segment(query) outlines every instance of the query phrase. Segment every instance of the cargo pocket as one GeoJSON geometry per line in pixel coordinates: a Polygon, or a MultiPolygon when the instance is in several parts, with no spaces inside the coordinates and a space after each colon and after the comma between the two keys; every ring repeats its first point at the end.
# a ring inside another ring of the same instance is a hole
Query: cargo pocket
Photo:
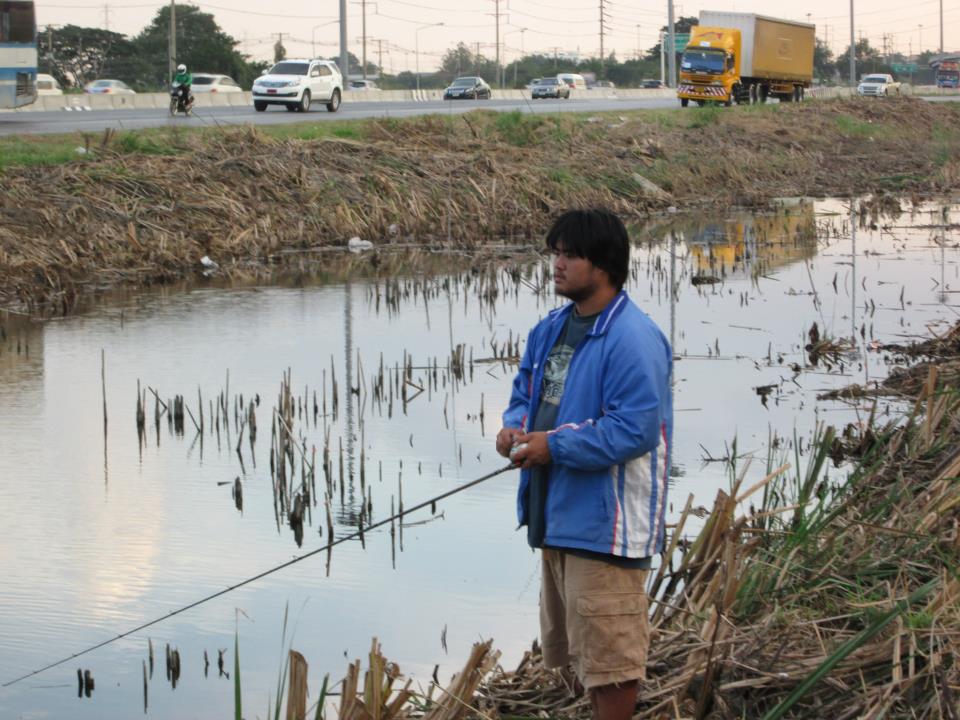
{"type": "Polygon", "coordinates": [[[588,673],[604,673],[645,667],[649,637],[649,624],[647,614],[647,599],[645,594],[632,592],[584,595],[577,598],[577,610],[580,639],[578,645],[583,669],[588,673]]]}

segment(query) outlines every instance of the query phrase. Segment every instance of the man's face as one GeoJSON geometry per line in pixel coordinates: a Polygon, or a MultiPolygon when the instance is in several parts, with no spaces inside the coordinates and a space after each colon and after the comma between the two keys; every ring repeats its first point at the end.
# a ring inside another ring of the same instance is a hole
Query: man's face
{"type": "Polygon", "coordinates": [[[590,260],[566,253],[562,245],[553,251],[554,287],[557,294],[566,297],[575,302],[579,302],[590,298],[601,286],[606,279],[606,273],[592,264],[590,260]]]}

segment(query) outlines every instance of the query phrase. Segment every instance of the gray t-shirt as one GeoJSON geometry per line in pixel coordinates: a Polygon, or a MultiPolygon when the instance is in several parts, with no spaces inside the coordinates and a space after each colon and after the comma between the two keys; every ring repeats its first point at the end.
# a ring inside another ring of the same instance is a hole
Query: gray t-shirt
{"type": "MultiPolygon", "coordinates": [[[[534,432],[553,430],[556,426],[559,409],[571,358],[577,346],[595,322],[598,314],[582,317],[572,310],[563,329],[546,359],[539,404],[532,428],[534,432]]],[[[529,489],[528,543],[535,548],[543,547],[545,532],[545,511],[547,484],[550,468],[549,464],[532,468],[529,489]]]]}
{"type": "MultiPolygon", "coordinates": [[[[569,315],[564,329],[546,359],[539,404],[532,427],[533,432],[553,430],[557,425],[557,419],[571,360],[575,350],[594,324],[599,313],[588,316],[579,316],[574,309],[569,315]]],[[[527,528],[528,544],[534,548],[544,548],[546,521],[545,515],[547,490],[551,465],[542,465],[532,468],[528,490],[528,524],[527,528]]],[[[582,557],[602,560],[627,568],[650,568],[651,558],[625,558],[608,554],[569,548],[555,548],[582,557]]]]}

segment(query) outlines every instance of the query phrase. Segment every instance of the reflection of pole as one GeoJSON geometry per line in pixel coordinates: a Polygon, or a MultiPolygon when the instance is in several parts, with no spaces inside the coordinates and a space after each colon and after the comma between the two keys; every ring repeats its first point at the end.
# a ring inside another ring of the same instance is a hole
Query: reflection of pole
{"type": "Polygon", "coordinates": [[[857,284],[856,279],[856,261],[857,257],[856,250],[856,240],[857,218],[853,204],[851,204],[851,257],[852,275],[851,306],[851,338],[854,345],[856,345],[856,288],[857,284]]]}
{"type": "MultiPolygon", "coordinates": [[[[670,347],[672,356],[677,356],[674,346],[676,334],[676,300],[675,283],[676,261],[676,231],[670,230],[670,261],[669,286],[670,300],[670,347]]],[[[675,373],[672,361],[671,364],[670,385],[671,407],[674,407],[675,393],[675,373]]],[[[672,457],[675,440],[669,443],[667,447],[667,472],[672,468],[672,457]]]]}
{"type": "MultiPolygon", "coordinates": [[[[453,421],[453,431],[454,457],[453,462],[456,473],[455,477],[460,477],[460,468],[457,437],[457,423],[456,394],[458,381],[455,375],[451,375],[450,392],[453,421]]],[[[453,305],[451,292],[449,287],[447,291],[448,303],[448,335],[449,339],[451,364],[454,352],[453,323],[452,315],[453,313],[453,305]]]]}
{"type": "Polygon", "coordinates": [[[352,384],[353,380],[353,349],[352,326],[352,285],[348,279],[345,284],[344,325],[346,406],[346,433],[348,478],[350,479],[350,488],[352,493],[353,485],[355,451],[354,442],[354,413],[352,384]]]}

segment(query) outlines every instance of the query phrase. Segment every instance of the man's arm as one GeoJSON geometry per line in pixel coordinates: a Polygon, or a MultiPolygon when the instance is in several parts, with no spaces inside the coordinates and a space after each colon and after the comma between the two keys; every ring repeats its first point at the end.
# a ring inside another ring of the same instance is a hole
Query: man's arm
{"type": "Polygon", "coordinates": [[[602,379],[604,406],[598,418],[585,418],[574,424],[565,424],[546,434],[545,439],[552,461],[575,469],[588,470],[602,469],[640,456],[655,449],[661,440],[661,419],[671,410],[668,383],[671,359],[669,350],[659,338],[659,333],[645,334],[645,347],[632,347],[628,361],[623,353],[609,362],[602,379]]]}

